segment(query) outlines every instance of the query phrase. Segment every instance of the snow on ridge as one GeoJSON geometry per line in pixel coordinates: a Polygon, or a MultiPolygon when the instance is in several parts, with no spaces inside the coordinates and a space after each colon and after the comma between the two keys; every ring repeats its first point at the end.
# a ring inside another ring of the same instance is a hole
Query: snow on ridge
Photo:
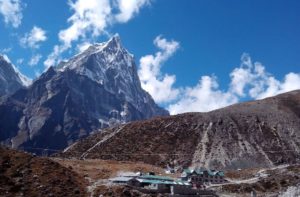
{"type": "Polygon", "coordinates": [[[32,79],[28,78],[27,76],[23,75],[15,65],[10,62],[10,63],[12,66],[15,72],[20,80],[20,82],[21,82],[23,86],[27,87],[31,85],[32,83],[32,79]]]}
{"type": "Polygon", "coordinates": [[[19,81],[23,86],[27,87],[31,85],[32,83],[32,79],[29,78],[21,73],[17,67],[13,64],[6,54],[0,54],[0,58],[1,57],[9,64],[10,64],[18,77],[20,81],[19,81]]]}
{"type": "Polygon", "coordinates": [[[18,71],[17,74],[19,77],[23,85],[26,87],[30,86],[32,83],[32,79],[29,78],[24,75],[18,71]]]}
{"type": "Polygon", "coordinates": [[[6,54],[1,54],[0,52],[0,57],[1,57],[7,62],[11,64],[12,64],[10,60],[6,54]]]}
{"type": "MultiPolygon", "coordinates": [[[[129,59],[133,59],[134,55],[130,53],[122,46],[120,37],[117,33],[115,35],[108,40],[108,41],[100,43],[95,43],[90,46],[85,50],[77,54],[71,58],[61,67],[56,70],[63,72],[67,69],[76,69],[76,68],[84,58],[88,57],[94,54],[103,53],[105,49],[109,49],[110,46],[114,47],[110,50],[106,51],[104,55],[109,62],[107,63],[113,62],[114,60],[120,52],[125,55],[126,62],[129,63],[129,59]]],[[[133,66],[130,64],[128,64],[128,66],[133,66]]]]}

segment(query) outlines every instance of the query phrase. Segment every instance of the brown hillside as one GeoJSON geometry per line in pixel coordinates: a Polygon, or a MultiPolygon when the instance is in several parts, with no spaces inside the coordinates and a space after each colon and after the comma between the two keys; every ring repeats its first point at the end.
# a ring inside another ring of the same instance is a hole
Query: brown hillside
{"type": "Polygon", "coordinates": [[[62,166],[56,162],[46,158],[41,158],[35,157],[29,154],[18,151],[6,149],[7,148],[0,147],[0,196],[3,197],[26,196],[34,197],[61,196],[79,197],[87,195],[85,190],[86,184],[82,176],[81,176],[67,168],[62,166]]]}
{"type": "Polygon", "coordinates": [[[169,164],[177,166],[204,166],[206,167],[231,169],[253,167],[272,166],[287,163],[296,163],[300,161],[300,91],[295,91],[262,100],[243,103],[206,113],[187,113],[174,116],[135,122],[104,130],[76,143],[67,149],[61,156],[68,157],[139,161],[162,166],[169,164]]]}

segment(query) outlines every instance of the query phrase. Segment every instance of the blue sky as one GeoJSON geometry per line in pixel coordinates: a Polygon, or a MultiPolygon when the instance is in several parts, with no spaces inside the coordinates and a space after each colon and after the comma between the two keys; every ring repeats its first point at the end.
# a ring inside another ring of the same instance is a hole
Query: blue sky
{"type": "Polygon", "coordinates": [[[95,3],[94,9],[84,4],[84,0],[63,1],[59,0],[44,1],[34,0],[0,0],[0,10],[1,14],[0,23],[0,52],[7,55],[20,71],[29,77],[34,78],[45,70],[45,62],[53,52],[56,45],[59,49],[52,59],[51,63],[55,64],[61,59],[70,57],[78,52],[78,46],[83,43],[102,42],[107,40],[110,35],[119,34],[125,47],[135,56],[143,86],[161,106],[168,108],[173,114],[188,111],[207,111],[245,100],[258,99],[295,89],[300,88],[300,64],[299,60],[300,44],[300,0],[233,0],[229,1],[219,0],[85,0],[86,3],[95,3]],[[101,20],[85,19],[78,19],[78,14],[82,9],[96,15],[101,20]],[[85,30],[76,29],[80,34],[71,35],[69,31],[73,25],[82,22],[89,25],[85,30]],[[37,31],[44,32],[38,36],[37,42],[30,40],[29,35],[35,26],[37,31]],[[39,56],[38,61],[29,63],[32,58],[39,56]],[[145,62],[140,61],[143,57],[149,57],[145,62]],[[63,37],[60,32],[68,32],[63,37]],[[112,9],[108,12],[107,8],[112,9]],[[144,65],[143,69],[139,66],[144,65]]]}

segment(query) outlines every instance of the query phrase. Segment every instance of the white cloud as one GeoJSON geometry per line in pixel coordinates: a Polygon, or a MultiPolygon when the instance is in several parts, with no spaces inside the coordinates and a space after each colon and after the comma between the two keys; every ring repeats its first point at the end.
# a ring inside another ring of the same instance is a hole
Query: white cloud
{"type": "Polygon", "coordinates": [[[238,102],[238,97],[235,95],[228,92],[221,91],[219,88],[216,77],[212,76],[213,77],[207,76],[202,76],[198,84],[194,87],[188,87],[184,89],[177,102],[168,106],[168,110],[170,111],[170,114],[175,114],[187,112],[205,112],[209,111],[230,105],[238,102]]]}
{"type": "Polygon", "coordinates": [[[274,76],[271,76],[265,79],[265,81],[263,81],[265,88],[258,89],[252,96],[250,91],[250,96],[251,96],[255,99],[261,99],[272,96],[282,93],[294,90],[300,89],[300,73],[295,73],[291,72],[291,73],[286,74],[283,81],[281,82],[273,77],[274,76]]]}
{"type": "Polygon", "coordinates": [[[252,63],[251,58],[248,54],[243,54],[241,60],[241,65],[239,68],[235,68],[230,74],[231,78],[230,90],[232,94],[236,94],[241,97],[245,97],[246,96],[250,97],[254,99],[260,99],[264,98],[285,92],[297,89],[300,89],[300,73],[290,73],[286,74],[284,80],[280,81],[271,74],[267,72],[264,66],[259,62],[252,63]]]}
{"type": "Polygon", "coordinates": [[[74,13],[67,21],[72,24],[66,29],[60,31],[58,35],[60,40],[61,44],[54,46],[53,51],[49,54],[47,58],[44,62],[46,69],[52,66],[57,64],[61,59],[61,54],[67,50],[72,46],[72,42],[76,41],[81,38],[85,42],[85,37],[96,37],[104,33],[109,23],[111,16],[111,6],[109,0],[78,0],[74,2],[69,0],[69,5],[71,9],[74,13]],[[92,35],[86,35],[90,33],[92,35]]]}
{"type": "Polygon", "coordinates": [[[173,75],[167,75],[169,74],[162,75],[160,71],[162,64],[166,61],[177,51],[179,47],[179,43],[173,40],[169,41],[159,36],[154,39],[154,45],[161,50],[154,55],[146,55],[140,59],[140,68],[138,72],[142,87],[151,94],[155,101],[160,103],[169,102],[177,97],[179,90],[173,87],[173,86],[177,78],[173,75]]]}
{"type": "Polygon", "coordinates": [[[116,15],[116,20],[121,23],[124,23],[129,21],[134,15],[139,13],[139,11],[142,7],[150,4],[150,0],[117,0],[117,2],[120,13],[116,15]]]}
{"type": "Polygon", "coordinates": [[[10,24],[15,28],[19,27],[21,25],[22,17],[23,19],[22,10],[21,1],[19,0],[0,0],[0,14],[2,14],[4,18],[4,22],[7,24],[10,24]]]}
{"type": "Polygon", "coordinates": [[[45,67],[46,71],[50,66],[56,65],[60,60],[61,62],[60,54],[66,50],[67,48],[66,46],[62,45],[55,45],[53,51],[50,55],[49,54],[47,58],[44,62],[45,67]]]}
{"type": "Polygon", "coordinates": [[[228,85],[228,90],[221,89],[217,81],[217,77],[213,76],[202,76],[197,85],[196,86],[173,88],[177,76],[161,73],[161,65],[173,55],[180,45],[174,41],[171,42],[158,36],[153,43],[161,50],[154,55],[146,55],[140,59],[140,65],[139,74],[143,88],[151,94],[155,101],[166,106],[172,115],[175,114],[187,112],[206,112],[233,104],[239,102],[244,98],[260,99],[272,96],[289,91],[300,89],[300,73],[295,73],[291,72],[285,75],[284,79],[280,81],[271,74],[267,72],[265,67],[259,62],[252,62],[251,57],[246,53],[242,55],[240,66],[236,68],[229,74],[231,81],[228,85]]]}
{"type": "Polygon", "coordinates": [[[231,81],[231,91],[236,93],[237,95],[241,96],[245,96],[244,87],[245,89],[246,84],[250,83],[252,80],[251,70],[252,68],[252,64],[250,56],[247,54],[243,54],[241,60],[241,66],[237,68],[236,68],[230,73],[231,81]]]}
{"type": "Polygon", "coordinates": [[[34,66],[37,65],[42,57],[42,55],[41,54],[37,54],[33,56],[32,57],[28,63],[30,66],[34,66]]]}
{"type": "Polygon", "coordinates": [[[59,32],[59,38],[66,46],[70,47],[71,43],[81,37],[85,37],[87,33],[91,32],[93,36],[97,36],[101,34],[105,29],[108,25],[110,19],[111,13],[111,6],[109,0],[78,0],[75,2],[69,1],[69,4],[74,13],[68,20],[72,25],[66,29],[59,32]]]}
{"type": "Polygon", "coordinates": [[[18,60],[16,61],[18,65],[22,64],[24,61],[24,59],[22,58],[18,58],[20,59],[16,59],[18,60]]]}
{"type": "Polygon", "coordinates": [[[58,35],[61,43],[55,46],[54,47],[52,52],[44,63],[46,67],[57,64],[61,58],[61,54],[70,48],[71,48],[73,42],[80,41],[83,43],[87,42],[93,38],[103,35],[109,35],[106,29],[118,23],[123,23],[127,22],[135,16],[139,12],[140,8],[148,4],[149,4],[150,0],[82,0],[74,0],[76,1],[68,0],[70,8],[73,12],[72,16],[67,19],[70,24],[70,26],[65,29],[61,30],[58,35]]]}
{"type": "Polygon", "coordinates": [[[6,54],[10,52],[11,52],[12,48],[13,47],[7,47],[9,48],[5,48],[1,50],[1,53],[5,53],[6,54]]]}
{"type": "Polygon", "coordinates": [[[89,42],[86,41],[77,45],[77,51],[82,52],[89,48],[92,44],[89,42]]]}
{"type": "Polygon", "coordinates": [[[35,26],[34,26],[30,32],[25,34],[25,35],[20,41],[21,46],[26,47],[24,48],[28,47],[34,49],[36,49],[40,47],[40,43],[46,41],[47,39],[45,30],[42,29],[42,28],[35,26]]]}
{"type": "Polygon", "coordinates": [[[41,75],[41,71],[39,70],[34,70],[35,77],[37,78],[41,75]]]}

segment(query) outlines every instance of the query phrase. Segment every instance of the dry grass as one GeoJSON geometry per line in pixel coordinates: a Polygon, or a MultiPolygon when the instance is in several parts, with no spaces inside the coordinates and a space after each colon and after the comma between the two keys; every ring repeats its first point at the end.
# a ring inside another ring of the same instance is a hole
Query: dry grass
{"type": "MultiPolygon", "coordinates": [[[[165,176],[166,175],[163,168],[162,170],[162,168],[147,164],[139,162],[119,161],[108,160],[90,159],[87,160],[69,159],[53,158],[53,160],[57,162],[66,167],[71,168],[76,172],[86,177],[88,177],[94,180],[101,179],[106,179],[114,177],[118,175],[118,173],[123,172],[154,172],[157,174],[165,176]]],[[[175,177],[179,175],[171,175],[171,176],[175,177]]]]}
{"type": "Polygon", "coordinates": [[[257,174],[260,169],[261,168],[249,168],[247,169],[242,169],[238,171],[236,170],[232,170],[225,172],[225,177],[228,178],[232,179],[236,179],[240,180],[241,179],[247,179],[252,178],[257,174]]]}

